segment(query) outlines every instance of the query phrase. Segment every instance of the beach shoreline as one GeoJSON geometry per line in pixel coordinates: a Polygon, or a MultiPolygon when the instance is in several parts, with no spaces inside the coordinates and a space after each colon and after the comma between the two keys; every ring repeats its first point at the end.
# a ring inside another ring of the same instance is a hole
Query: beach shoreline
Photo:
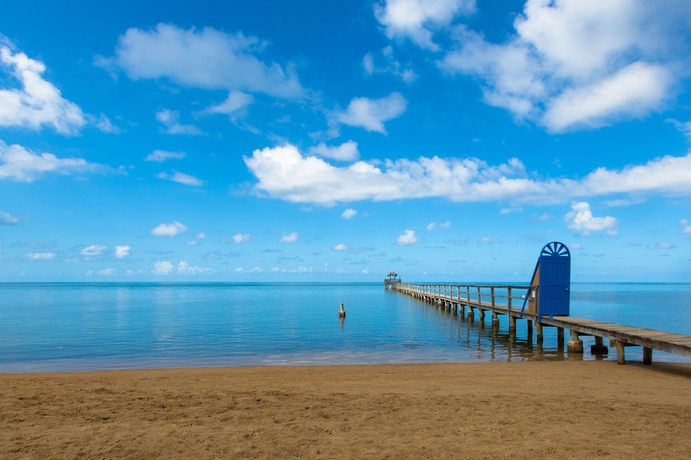
{"type": "Polygon", "coordinates": [[[622,366],[610,361],[566,361],[552,362],[362,365],[346,366],[295,366],[192,368],[15,374],[0,374],[0,457],[5,459],[38,458],[537,458],[688,458],[691,447],[691,365],[656,362],[647,367],[635,362],[622,366]]]}

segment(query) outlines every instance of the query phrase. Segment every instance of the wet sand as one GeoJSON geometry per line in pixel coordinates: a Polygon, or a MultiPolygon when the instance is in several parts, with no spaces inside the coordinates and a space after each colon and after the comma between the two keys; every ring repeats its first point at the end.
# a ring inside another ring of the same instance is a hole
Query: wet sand
{"type": "Polygon", "coordinates": [[[655,363],[647,367],[633,362],[622,367],[610,361],[570,361],[558,362],[486,363],[301,367],[251,367],[145,370],[46,374],[0,374],[0,459],[151,458],[392,458],[436,458],[539,459],[544,458],[691,459],[691,365],[655,363]]]}

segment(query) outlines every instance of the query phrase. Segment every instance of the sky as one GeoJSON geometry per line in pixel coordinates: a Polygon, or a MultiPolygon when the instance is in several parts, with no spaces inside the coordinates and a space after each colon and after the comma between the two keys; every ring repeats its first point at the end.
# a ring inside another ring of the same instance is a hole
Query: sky
{"type": "Polygon", "coordinates": [[[302,0],[109,2],[24,0],[4,3],[0,17],[0,282],[380,281],[393,269],[405,281],[528,282],[543,244],[559,240],[571,249],[573,281],[691,282],[691,3],[685,0],[506,0],[356,0],[337,2],[302,0]]]}

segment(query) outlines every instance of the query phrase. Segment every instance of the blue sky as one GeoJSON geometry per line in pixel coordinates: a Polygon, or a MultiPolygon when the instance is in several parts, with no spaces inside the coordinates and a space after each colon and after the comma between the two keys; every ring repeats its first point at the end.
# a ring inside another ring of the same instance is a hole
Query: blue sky
{"type": "Polygon", "coordinates": [[[405,280],[528,282],[540,248],[549,241],[562,241],[571,249],[573,281],[689,281],[691,262],[691,4],[683,0],[642,1],[540,0],[496,2],[467,0],[291,1],[50,2],[27,0],[5,4],[0,19],[0,281],[378,281],[393,269],[405,280]]]}

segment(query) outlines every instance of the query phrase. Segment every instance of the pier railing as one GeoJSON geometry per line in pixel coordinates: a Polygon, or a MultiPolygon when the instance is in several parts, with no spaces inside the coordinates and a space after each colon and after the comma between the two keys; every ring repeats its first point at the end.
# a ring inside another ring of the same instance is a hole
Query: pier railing
{"type": "Polygon", "coordinates": [[[517,285],[458,284],[434,284],[412,283],[401,283],[393,288],[395,289],[424,297],[431,297],[456,303],[463,302],[474,306],[485,305],[491,307],[503,307],[510,311],[515,308],[524,308],[526,300],[532,297],[531,292],[537,292],[537,286],[517,285]]]}

